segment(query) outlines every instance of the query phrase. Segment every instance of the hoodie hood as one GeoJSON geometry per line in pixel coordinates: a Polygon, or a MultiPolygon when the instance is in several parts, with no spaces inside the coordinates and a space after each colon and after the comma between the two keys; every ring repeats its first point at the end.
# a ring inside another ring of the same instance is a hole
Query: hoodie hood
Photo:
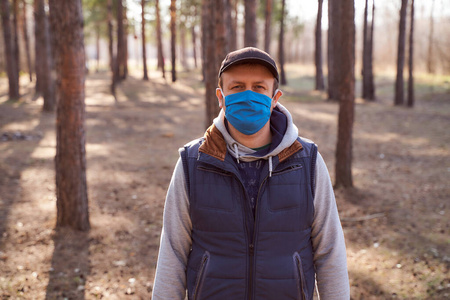
{"type": "Polygon", "coordinates": [[[288,110],[278,102],[278,105],[273,109],[270,120],[271,127],[272,141],[271,146],[267,149],[256,151],[241,144],[234,140],[227,130],[227,126],[225,116],[223,109],[219,113],[218,117],[214,119],[213,124],[221,133],[225,141],[227,149],[233,157],[235,157],[238,161],[241,160],[247,162],[263,159],[268,159],[274,156],[279,155],[282,151],[291,146],[295,143],[298,137],[298,129],[293,122],[292,117],[288,110]]]}

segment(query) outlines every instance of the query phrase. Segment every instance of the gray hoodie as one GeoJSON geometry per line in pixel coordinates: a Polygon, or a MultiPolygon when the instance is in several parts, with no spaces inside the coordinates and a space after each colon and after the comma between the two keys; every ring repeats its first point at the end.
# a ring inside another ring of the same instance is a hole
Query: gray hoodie
{"type": "MultiPolygon", "coordinates": [[[[345,241],[337,210],[335,198],[327,168],[319,152],[316,164],[314,210],[314,220],[312,226],[311,236],[314,253],[314,262],[316,273],[316,285],[321,299],[350,299],[350,292],[347,268],[345,241]]],[[[153,289],[152,299],[157,300],[178,299],[183,300],[186,296],[186,269],[191,243],[191,233],[192,225],[189,214],[189,201],[183,167],[180,158],[176,165],[168,190],[165,204],[159,254],[153,289]]],[[[288,110],[278,103],[277,107],[287,118],[287,129],[280,143],[269,153],[262,157],[254,156],[255,151],[240,144],[234,140],[228,132],[224,123],[224,114],[223,109],[213,123],[222,134],[227,144],[227,149],[236,159],[244,161],[253,161],[259,159],[268,159],[270,171],[272,157],[278,154],[284,149],[292,145],[298,137],[298,131],[288,110]]]]}

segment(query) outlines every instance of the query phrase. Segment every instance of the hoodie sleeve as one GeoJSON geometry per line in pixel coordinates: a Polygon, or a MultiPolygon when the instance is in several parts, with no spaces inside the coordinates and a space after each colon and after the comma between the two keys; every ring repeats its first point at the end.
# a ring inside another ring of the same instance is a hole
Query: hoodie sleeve
{"type": "Polygon", "coordinates": [[[316,270],[316,278],[320,299],[324,300],[335,299],[350,299],[350,293],[345,242],[342,228],[338,214],[334,193],[328,171],[322,156],[318,153],[317,158],[315,180],[316,180],[314,206],[315,213],[312,228],[312,242],[314,253],[314,263],[316,270]]]}
{"type": "Polygon", "coordinates": [[[152,299],[157,300],[178,299],[180,300],[185,299],[186,289],[186,269],[188,257],[191,245],[191,233],[192,225],[189,213],[189,202],[181,159],[179,159],[176,165],[169,187],[166,198],[163,217],[163,225],[158,259],[153,288],[152,299]]]}

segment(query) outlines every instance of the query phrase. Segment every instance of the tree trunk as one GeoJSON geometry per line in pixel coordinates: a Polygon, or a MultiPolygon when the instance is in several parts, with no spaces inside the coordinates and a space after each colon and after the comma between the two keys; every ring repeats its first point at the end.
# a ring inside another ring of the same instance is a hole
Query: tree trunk
{"type": "Polygon", "coordinates": [[[233,51],[237,49],[237,34],[238,10],[238,0],[233,0],[233,10],[232,21],[232,25],[230,28],[230,50],[233,51]]]}
{"type": "Polygon", "coordinates": [[[268,53],[270,52],[271,31],[271,23],[273,7],[273,0],[266,0],[265,13],[265,32],[264,47],[264,51],[268,53]]]}
{"type": "Polygon", "coordinates": [[[126,3],[123,6],[123,52],[121,58],[121,63],[123,67],[121,77],[122,80],[126,79],[126,78],[128,74],[128,27],[127,10],[126,1],[121,4],[126,3]]]}
{"type": "Polygon", "coordinates": [[[286,85],[287,81],[284,69],[285,56],[284,49],[284,29],[285,9],[285,0],[282,0],[281,16],[280,23],[279,45],[279,54],[280,74],[280,81],[281,85],[286,85]]]}
{"type": "Polygon", "coordinates": [[[337,91],[337,96],[339,103],[338,130],[336,154],[336,177],[336,187],[353,187],[352,174],[352,138],[354,115],[355,91],[355,76],[354,72],[355,58],[355,29],[354,16],[355,12],[354,5],[354,0],[340,0],[335,3],[334,9],[338,10],[339,18],[333,18],[334,22],[339,21],[339,24],[334,23],[333,25],[336,35],[333,40],[335,52],[335,64],[336,70],[339,70],[339,77],[336,77],[337,91]]]}
{"type": "Polygon", "coordinates": [[[367,70],[368,80],[367,85],[368,83],[367,92],[367,99],[373,101],[375,100],[375,88],[373,70],[373,51],[374,29],[374,23],[375,3],[374,5],[375,0],[373,0],[372,5],[372,19],[371,24],[370,33],[368,37],[368,59],[367,70]]]}
{"type": "Polygon", "coordinates": [[[429,24],[430,29],[428,43],[427,63],[427,67],[428,73],[434,74],[435,72],[434,58],[433,54],[433,50],[434,36],[433,38],[434,30],[434,20],[433,16],[435,0],[432,0],[430,16],[430,26],[429,24]]]}
{"type": "Polygon", "coordinates": [[[227,48],[227,53],[231,51],[235,50],[235,48],[232,48],[231,42],[233,37],[232,29],[233,25],[232,10],[231,0],[224,0],[224,4],[225,32],[226,35],[225,38],[227,42],[226,44],[227,48]]]}
{"type": "Polygon", "coordinates": [[[365,5],[363,23],[363,43],[362,64],[362,68],[361,72],[362,78],[362,98],[366,99],[367,98],[368,90],[368,76],[367,72],[368,58],[368,24],[367,26],[368,20],[367,21],[368,15],[368,0],[365,0],[365,5]]]}
{"type": "Polygon", "coordinates": [[[406,32],[405,34],[406,28],[406,12],[408,0],[402,0],[402,3],[400,11],[399,31],[398,42],[397,65],[397,73],[395,87],[395,94],[394,105],[403,105],[404,101],[404,85],[403,72],[405,57],[405,40],[406,32]]]}
{"type": "Polygon", "coordinates": [[[216,46],[217,44],[215,38],[215,21],[218,11],[216,8],[216,1],[203,0],[202,9],[206,10],[202,13],[205,32],[203,30],[203,48],[205,52],[204,66],[205,76],[205,91],[206,113],[205,128],[209,127],[212,123],[214,118],[218,115],[219,109],[215,92],[217,85],[217,71],[218,73],[216,58],[216,46]]]}
{"type": "Polygon", "coordinates": [[[20,66],[20,59],[19,38],[18,20],[19,14],[19,0],[13,0],[13,34],[12,32],[13,38],[14,60],[15,61],[14,66],[15,64],[15,74],[17,78],[17,82],[19,82],[20,66]]]}
{"type": "Polygon", "coordinates": [[[107,18],[108,38],[108,43],[109,61],[109,65],[111,72],[114,72],[114,62],[113,41],[113,31],[112,18],[113,20],[112,13],[112,0],[107,0],[107,18]]]}
{"type": "Polygon", "coordinates": [[[175,82],[177,78],[176,77],[176,0],[171,0],[170,9],[171,21],[170,19],[171,40],[171,64],[172,64],[171,68],[172,78],[172,82],[175,82]]]}
{"type": "Polygon", "coordinates": [[[36,55],[36,72],[37,82],[39,82],[39,88],[44,100],[43,109],[45,111],[55,111],[56,103],[54,80],[51,75],[52,73],[52,63],[51,42],[49,34],[49,26],[47,16],[45,10],[45,0],[35,0],[35,33],[36,55]]]}
{"type": "Polygon", "coordinates": [[[19,97],[19,85],[18,76],[16,75],[16,71],[14,55],[13,37],[12,36],[10,16],[10,9],[9,0],[1,0],[1,6],[2,22],[5,52],[8,79],[9,83],[9,98],[12,100],[17,100],[19,97]]]}
{"type": "Polygon", "coordinates": [[[42,85],[41,81],[43,69],[43,61],[38,59],[37,58],[42,56],[43,50],[40,45],[40,40],[39,42],[40,37],[43,32],[38,28],[38,22],[43,22],[40,20],[42,17],[39,5],[42,0],[34,0],[34,18],[35,24],[34,29],[35,41],[34,45],[35,57],[34,64],[35,62],[35,71],[36,75],[35,94],[38,95],[42,95],[42,85]]]}
{"type": "Polygon", "coordinates": [[[256,0],[244,0],[245,11],[245,15],[244,38],[244,45],[245,47],[249,46],[253,47],[257,47],[257,35],[256,12],[256,0]]]}
{"type": "Polygon", "coordinates": [[[315,62],[316,72],[315,89],[318,90],[324,90],[324,81],[322,67],[322,30],[321,26],[322,20],[322,10],[323,0],[318,0],[318,9],[316,26],[315,31],[315,62]]]}
{"type": "Polygon", "coordinates": [[[124,56],[125,46],[124,48],[123,17],[123,9],[122,0],[117,0],[117,17],[116,15],[117,22],[117,45],[116,56],[114,60],[113,86],[113,92],[115,95],[115,88],[121,79],[124,72],[123,68],[122,59],[124,56]]]}
{"type": "Polygon", "coordinates": [[[146,53],[146,43],[145,24],[145,0],[141,0],[142,14],[142,45],[143,65],[143,73],[144,71],[143,78],[144,80],[148,80],[147,60],[146,53]]]}
{"type": "Polygon", "coordinates": [[[337,73],[335,65],[336,61],[335,56],[334,41],[336,38],[335,30],[339,25],[339,6],[335,2],[328,0],[328,19],[329,27],[327,35],[327,52],[328,60],[327,58],[328,71],[328,100],[333,101],[337,101],[336,80],[337,73]]]}
{"type": "Polygon", "coordinates": [[[165,65],[163,51],[162,41],[161,22],[160,17],[159,0],[155,0],[156,21],[157,46],[158,64],[157,62],[158,68],[160,68],[162,72],[162,76],[165,80],[165,65]]]}
{"type": "Polygon", "coordinates": [[[408,86],[407,103],[408,107],[413,107],[414,105],[414,87],[413,68],[414,54],[413,56],[414,38],[414,0],[411,0],[411,5],[410,24],[409,45],[409,52],[408,67],[409,75],[408,82],[408,86]]]}
{"type": "Polygon", "coordinates": [[[57,97],[58,101],[57,114],[57,151],[55,160],[56,176],[57,211],[57,227],[68,226],[74,229],[85,231],[90,229],[86,176],[85,139],[85,101],[85,60],[82,11],[81,0],[66,1],[54,0],[49,0],[50,16],[52,31],[58,41],[55,48],[57,80],[57,97]]]}
{"type": "Polygon", "coordinates": [[[206,83],[206,49],[207,43],[206,38],[208,35],[208,28],[210,20],[208,15],[209,11],[208,0],[202,0],[201,3],[201,46],[202,68],[202,82],[206,83]]]}
{"type": "MultiPolygon", "coordinates": [[[[198,68],[197,55],[197,38],[196,33],[195,24],[192,24],[191,29],[192,42],[193,48],[193,50],[194,66],[196,70],[198,68]]],[[[195,7],[195,11],[197,11],[197,7],[195,7]]],[[[194,14],[197,15],[197,13],[194,14]]]]}
{"type": "Polygon", "coordinates": [[[27,5],[25,0],[22,0],[22,28],[25,45],[25,49],[26,55],[29,78],[30,82],[32,82],[32,70],[31,63],[30,46],[28,33],[27,24],[27,12],[26,5],[27,5]]]}
{"type": "Polygon", "coordinates": [[[213,25],[215,29],[215,35],[214,33],[216,43],[215,50],[215,65],[217,72],[219,69],[222,61],[225,57],[229,51],[227,42],[226,37],[228,36],[227,31],[225,24],[225,5],[224,0],[217,0],[215,4],[215,19],[213,25]]]}

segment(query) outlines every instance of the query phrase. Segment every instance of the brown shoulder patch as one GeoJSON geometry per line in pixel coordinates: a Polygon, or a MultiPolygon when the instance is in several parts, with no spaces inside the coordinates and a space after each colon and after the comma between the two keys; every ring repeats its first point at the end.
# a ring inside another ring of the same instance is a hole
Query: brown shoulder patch
{"type": "Polygon", "coordinates": [[[301,144],[297,139],[290,147],[286,148],[278,154],[279,162],[281,162],[285,160],[292,155],[303,148],[301,144]]]}
{"type": "Polygon", "coordinates": [[[213,123],[206,131],[204,136],[205,140],[199,148],[199,151],[214,157],[222,161],[224,161],[227,149],[226,143],[221,133],[213,123]]]}

